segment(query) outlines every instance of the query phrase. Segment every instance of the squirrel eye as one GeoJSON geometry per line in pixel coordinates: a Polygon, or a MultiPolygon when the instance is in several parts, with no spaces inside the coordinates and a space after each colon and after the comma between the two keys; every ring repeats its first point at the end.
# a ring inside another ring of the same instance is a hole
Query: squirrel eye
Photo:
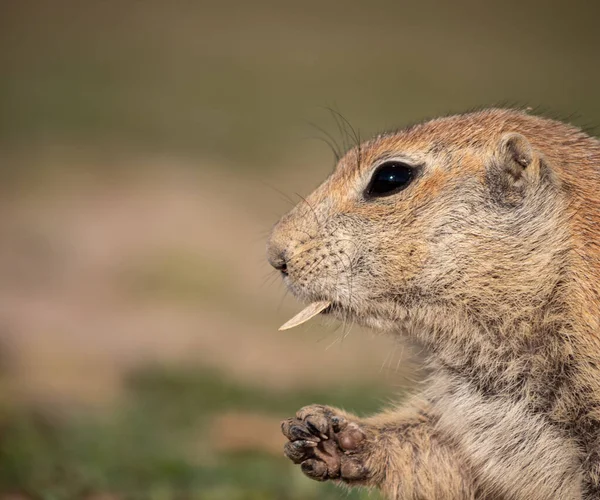
{"type": "Polygon", "coordinates": [[[365,193],[367,197],[382,197],[392,195],[406,188],[414,178],[414,167],[399,161],[389,161],[380,165],[373,174],[365,193]]]}

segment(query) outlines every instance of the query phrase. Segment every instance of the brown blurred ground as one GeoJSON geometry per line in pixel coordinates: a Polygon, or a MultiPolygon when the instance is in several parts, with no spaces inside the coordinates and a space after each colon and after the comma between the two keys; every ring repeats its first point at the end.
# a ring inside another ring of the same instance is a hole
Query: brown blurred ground
{"type": "Polygon", "coordinates": [[[284,292],[278,278],[264,262],[264,239],[269,227],[265,213],[281,209],[278,193],[251,180],[232,185],[232,177],[214,170],[198,172],[171,164],[166,168],[155,167],[152,176],[120,179],[118,183],[79,179],[32,196],[26,192],[3,203],[0,227],[0,311],[3,345],[10,375],[22,397],[47,400],[102,402],[118,394],[122,375],[143,363],[196,363],[226,371],[228,375],[267,386],[280,387],[329,383],[343,380],[348,384],[366,377],[386,378],[380,371],[388,369],[390,341],[353,334],[337,344],[345,330],[321,329],[318,322],[297,331],[282,333],[276,327],[300,307],[291,299],[281,302],[284,292]]]}

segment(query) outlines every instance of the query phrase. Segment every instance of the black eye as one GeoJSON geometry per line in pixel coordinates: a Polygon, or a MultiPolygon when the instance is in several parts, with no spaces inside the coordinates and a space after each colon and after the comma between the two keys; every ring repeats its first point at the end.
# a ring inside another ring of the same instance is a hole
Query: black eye
{"type": "Polygon", "coordinates": [[[367,197],[382,197],[394,194],[406,188],[414,178],[415,168],[399,161],[388,161],[379,166],[373,174],[370,182],[366,190],[367,197]]]}

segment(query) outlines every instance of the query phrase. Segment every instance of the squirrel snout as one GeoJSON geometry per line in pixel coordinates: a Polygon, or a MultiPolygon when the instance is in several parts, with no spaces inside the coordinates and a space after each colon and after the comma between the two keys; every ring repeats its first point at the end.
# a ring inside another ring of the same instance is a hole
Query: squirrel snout
{"type": "Polygon", "coordinates": [[[317,228],[313,227],[313,218],[306,220],[304,211],[299,216],[293,211],[283,217],[276,223],[272,229],[267,242],[267,257],[268,261],[272,267],[286,275],[292,271],[300,264],[304,263],[303,259],[299,258],[308,247],[316,247],[315,243],[320,240],[318,237],[317,228]]]}

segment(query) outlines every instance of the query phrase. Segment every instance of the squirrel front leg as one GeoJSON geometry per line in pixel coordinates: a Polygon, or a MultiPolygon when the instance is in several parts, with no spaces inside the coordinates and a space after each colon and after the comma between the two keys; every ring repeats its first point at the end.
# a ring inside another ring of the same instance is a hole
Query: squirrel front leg
{"type": "Polygon", "coordinates": [[[475,488],[468,469],[456,452],[433,427],[432,420],[423,405],[417,403],[408,406],[362,419],[335,408],[319,405],[313,405],[302,408],[295,416],[282,422],[282,431],[289,440],[285,447],[285,454],[295,463],[300,464],[303,472],[309,477],[316,480],[337,480],[349,485],[359,485],[379,488],[389,500],[415,500],[419,499],[460,500],[474,499],[475,488]]]}

